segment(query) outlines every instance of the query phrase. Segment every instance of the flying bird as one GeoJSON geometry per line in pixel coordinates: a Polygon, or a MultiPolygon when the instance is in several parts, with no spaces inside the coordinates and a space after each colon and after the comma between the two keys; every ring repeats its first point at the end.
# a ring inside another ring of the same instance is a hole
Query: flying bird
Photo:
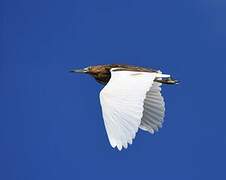
{"type": "Polygon", "coordinates": [[[170,75],[164,74],[158,70],[134,66],[118,64],[113,64],[109,65],[104,65],[90,66],[83,69],[76,70],[72,70],[69,72],[90,74],[96,81],[104,85],[104,87],[101,91],[99,97],[105,126],[109,141],[113,148],[117,147],[120,150],[128,147],[128,144],[132,144],[133,139],[134,139],[139,128],[152,134],[160,128],[162,127],[165,111],[165,105],[163,97],[161,94],[161,84],[176,84],[179,82],[173,79],[170,75]]]}

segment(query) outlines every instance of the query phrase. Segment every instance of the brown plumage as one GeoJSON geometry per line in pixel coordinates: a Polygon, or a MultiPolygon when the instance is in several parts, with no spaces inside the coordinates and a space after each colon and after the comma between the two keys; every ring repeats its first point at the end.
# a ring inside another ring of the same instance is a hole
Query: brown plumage
{"type": "MultiPolygon", "coordinates": [[[[69,72],[86,73],[90,75],[95,78],[97,82],[105,85],[108,83],[111,77],[111,72],[109,71],[113,68],[118,68],[114,71],[126,70],[127,71],[148,72],[160,72],[154,69],[140,67],[131,65],[119,64],[108,64],[106,65],[102,65],[90,66],[86,68],[77,70],[72,70],[69,72]]],[[[154,81],[159,82],[165,84],[174,84],[178,83],[178,81],[171,78],[165,78],[163,79],[157,79],[154,81]]]]}

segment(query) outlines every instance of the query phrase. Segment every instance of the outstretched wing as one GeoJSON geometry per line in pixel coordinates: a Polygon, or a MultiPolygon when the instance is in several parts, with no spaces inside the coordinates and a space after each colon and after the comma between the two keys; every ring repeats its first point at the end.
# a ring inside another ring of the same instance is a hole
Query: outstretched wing
{"type": "Polygon", "coordinates": [[[161,83],[155,82],[154,82],[152,86],[148,92],[147,91],[146,97],[144,101],[144,107],[143,116],[141,120],[140,128],[151,133],[154,133],[154,131],[158,131],[158,129],[162,127],[165,111],[165,105],[163,97],[161,95],[161,83]]]}
{"type": "Polygon", "coordinates": [[[140,72],[122,70],[118,71],[116,67],[111,70],[111,78],[107,85],[104,87],[100,93],[100,99],[105,127],[107,132],[108,138],[112,147],[117,147],[120,151],[123,147],[127,149],[128,143],[132,144],[132,140],[134,139],[140,125],[143,116],[144,106],[144,101],[147,93],[150,89],[152,85],[154,80],[158,73],[140,72]]]}

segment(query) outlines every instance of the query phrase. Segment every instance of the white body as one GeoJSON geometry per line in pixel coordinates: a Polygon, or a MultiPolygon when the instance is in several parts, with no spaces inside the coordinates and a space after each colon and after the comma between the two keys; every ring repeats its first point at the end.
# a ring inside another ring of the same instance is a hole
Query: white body
{"type": "Polygon", "coordinates": [[[154,82],[154,78],[170,77],[169,75],[165,75],[161,73],[126,71],[117,71],[117,68],[113,68],[111,71],[111,78],[107,85],[104,87],[100,93],[100,102],[101,104],[104,122],[108,137],[110,143],[113,148],[116,147],[121,151],[122,147],[126,148],[128,147],[128,143],[131,144],[139,128],[152,133],[156,130],[162,126],[164,115],[165,110],[163,97],[161,95],[161,83],[154,82]]]}

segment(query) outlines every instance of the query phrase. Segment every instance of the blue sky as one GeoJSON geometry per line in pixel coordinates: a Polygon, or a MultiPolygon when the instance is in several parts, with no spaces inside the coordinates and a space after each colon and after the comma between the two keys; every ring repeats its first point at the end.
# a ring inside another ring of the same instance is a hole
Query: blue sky
{"type": "Polygon", "coordinates": [[[2,0],[0,8],[0,33],[1,37],[0,52],[0,179],[4,180],[95,179],[151,179],[160,180],[171,179],[175,180],[226,179],[225,170],[226,165],[225,98],[226,86],[225,82],[226,64],[226,5],[225,1],[203,0],[161,0],[157,1],[143,0],[114,0],[110,1],[102,0],[69,0],[65,1],[53,0],[46,1],[12,0],[2,0]],[[111,63],[123,63],[155,68],[172,75],[182,83],[177,86],[163,86],[163,93],[166,103],[166,115],[163,128],[154,135],[139,131],[133,145],[126,150],[120,152],[110,147],[104,127],[99,101],[99,92],[103,86],[97,84],[91,77],[67,73],[70,68],[79,68],[91,65],[111,63]]]}

